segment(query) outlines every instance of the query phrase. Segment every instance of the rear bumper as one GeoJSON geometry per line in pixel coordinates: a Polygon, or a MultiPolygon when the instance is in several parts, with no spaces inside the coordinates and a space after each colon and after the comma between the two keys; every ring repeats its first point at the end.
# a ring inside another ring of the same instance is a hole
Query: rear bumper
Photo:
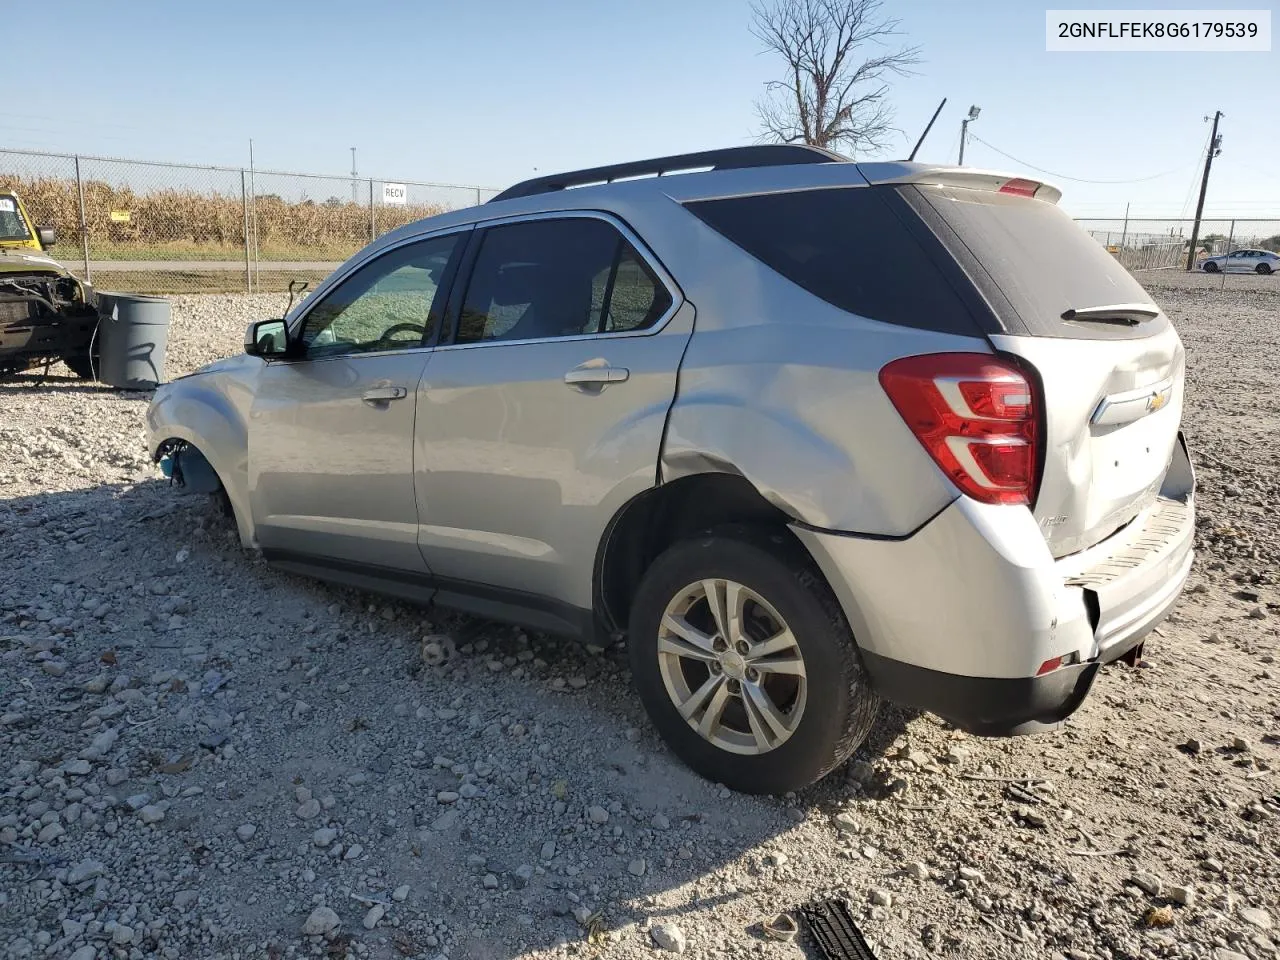
{"type": "Polygon", "coordinates": [[[1032,732],[1061,722],[1083,703],[1099,667],[1124,655],[1168,614],[1180,595],[1193,559],[1194,479],[1184,443],[1178,444],[1159,499],[1118,534],[1082,553],[1055,561],[1028,509],[982,505],[962,497],[910,537],[899,540],[870,539],[796,528],[796,533],[817,561],[846,613],[875,686],[889,700],[934,712],[972,732],[988,735],[1032,732]],[[1067,656],[1071,662],[1041,677],[1036,673],[1047,660],[1067,656]]]}
{"type": "Polygon", "coordinates": [[[1082,704],[1090,689],[1101,664],[1097,661],[1065,667],[1043,677],[1003,678],[963,676],[936,671],[883,657],[864,651],[864,661],[880,695],[896,703],[927,710],[943,717],[967,732],[985,736],[1008,736],[1040,732],[1057,727],[1082,704]]]}

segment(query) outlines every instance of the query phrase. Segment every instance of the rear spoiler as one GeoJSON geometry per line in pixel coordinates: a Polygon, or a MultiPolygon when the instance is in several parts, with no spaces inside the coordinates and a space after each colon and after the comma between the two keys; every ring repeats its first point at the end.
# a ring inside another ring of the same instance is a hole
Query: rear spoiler
{"type": "Polygon", "coordinates": [[[858,164],[859,172],[872,184],[912,183],[941,185],[1029,197],[1055,204],[1061,199],[1061,189],[1042,181],[1017,176],[1008,173],[964,167],[942,166],[905,162],[872,162],[858,164]]]}

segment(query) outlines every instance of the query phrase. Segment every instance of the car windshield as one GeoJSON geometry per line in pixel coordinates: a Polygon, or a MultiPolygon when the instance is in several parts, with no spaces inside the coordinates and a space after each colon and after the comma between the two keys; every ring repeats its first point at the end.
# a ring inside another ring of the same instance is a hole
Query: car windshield
{"type": "Polygon", "coordinates": [[[0,241],[26,241],[30,239],[31,234],[18,206],[15,196],[0,194],[0,241]]]}

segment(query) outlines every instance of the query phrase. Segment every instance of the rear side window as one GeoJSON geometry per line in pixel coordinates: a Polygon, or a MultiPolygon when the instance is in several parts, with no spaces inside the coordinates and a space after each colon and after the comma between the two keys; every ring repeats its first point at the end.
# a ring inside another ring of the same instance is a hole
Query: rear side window
{"type": "Polygon", "coordinates": [[[671,295],[618,230],[601,219],[584,217],[560,219],[539,219],[487,228],[467,288],[456,338],[457,343],[511,340],[528,340],[641,330],[655,323],[673,304],[671,295]]]}
{"type": "Polygon", "coordinates": [[[833,305],[862,316],[903,326],[973,336],[980,332],[973,315],[955,287],[956,275],[948,276],[944,254],[928,231],[907,226],[918,217],[891,188],[858,187],[799,191],[690,202],[686,207],[704,222],[781,275],[833,305]],[[937,253],[925,250],[931,242],[937,253]]]}
{"type": "Polygon", "coordinates": [[[1068,310],[1136,303],[1151,304],[1151,298],[1118,260],[1082,230],[1054,203],[988,191],[937,185],[904,187],[905,196],[967,270],[1012,331],[1019,323],[1033,336],[1099,339],[1144,337],[1162,331],[1168,324],[1164,317],[1135,326],[1091,323],[1087,324],[1065,322],[1061,316],[1068,310]]]}

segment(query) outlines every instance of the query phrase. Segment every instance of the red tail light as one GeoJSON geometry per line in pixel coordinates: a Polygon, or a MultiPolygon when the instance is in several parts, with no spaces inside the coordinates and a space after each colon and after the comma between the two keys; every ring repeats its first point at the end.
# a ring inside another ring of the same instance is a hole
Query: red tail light
{"type": "Polygon", "coordinates": [[[995,504],[1029,504],[1035,496],[1039,433],[1036,388],[1031,379],[1016,367],[988,354],[945,353],[907,357],[888,364],[879,372],[880,383],[912,432],[951,481],[966,495],[981,502],[995,504]]]}

